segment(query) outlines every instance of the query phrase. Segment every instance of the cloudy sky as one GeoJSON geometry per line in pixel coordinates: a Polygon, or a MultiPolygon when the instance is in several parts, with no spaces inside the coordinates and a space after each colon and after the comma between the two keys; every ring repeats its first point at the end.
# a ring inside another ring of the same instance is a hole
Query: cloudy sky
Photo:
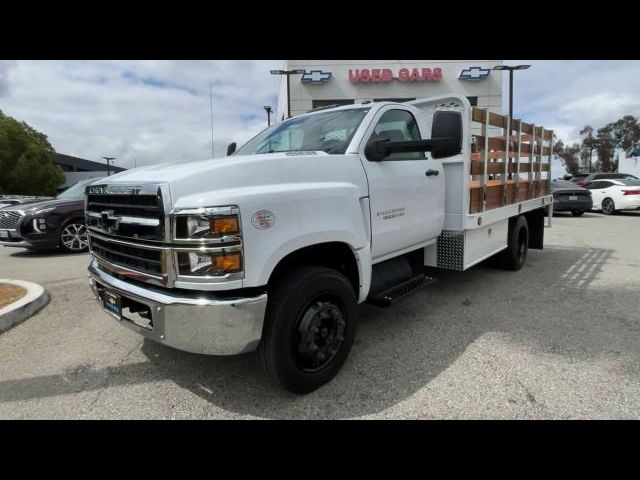
{"type": "MultiPolygon", "coordinates": [[[[263,61],[0,61],[0,108],[6,114],[25,121],[48,136],[55,149],[59,152],[95,160],[107,155],[117,157],[116,165],[127,167],[152,163],[206,158],[211,156],[210,102],[209,91],[210,81],[213,86],[214,136],[216,156],[223,155],[230,141],[244,142],[267,125],[263,105],[277,105],[278,78],[269,74],[269,69],[283,67],[283,60],[263,61]]],[[[528,71],[515,72],[514,116],[554,129],[565,142],[577,141],[580,128],[588,123],[598,127],[625,114],[640,116],[640,61],[540,61],[506,60],[512,62],[533,64],[528,71]]]]}

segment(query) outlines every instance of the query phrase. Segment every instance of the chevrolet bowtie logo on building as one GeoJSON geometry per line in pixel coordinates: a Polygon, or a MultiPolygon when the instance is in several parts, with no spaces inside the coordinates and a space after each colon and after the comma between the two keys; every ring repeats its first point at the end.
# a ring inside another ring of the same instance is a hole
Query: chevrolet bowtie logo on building
{"type": "Polygon", "coordinates": [[[305,72],[301,78],[301,83],[309,83],[316,84],[325,83],[329,81],[332,76],[332,72],[325,72],[321,70],[310,70],[312,71],[305,72]]]}
{"type": "Polygon", "coordinates": [[[491,69],[489,68],[484,68],[476,66],[461,70],[458,78],[462,80],[469,80],[474,81],[483,79],[488,77],[490,73],[491,69]]]}

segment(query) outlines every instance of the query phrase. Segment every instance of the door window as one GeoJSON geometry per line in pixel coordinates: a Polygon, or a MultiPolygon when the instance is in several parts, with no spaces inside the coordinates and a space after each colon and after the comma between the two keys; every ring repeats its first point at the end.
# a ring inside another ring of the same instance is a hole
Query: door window
{"type": "MultiPolygon", "coordinates": [[[[375,128],[369,140],[369,143],[380,140],[388,140],[393,142],[417,140],[421,140],[420,132],[416,121],[413,115],[409,112],[405,110],[389,110],[382,115],[375,128]]],[[[424,159],[425,157],[423,152],[412,152],[408,153],[393,153],[389,155],[389,159],[415,160],[424,159]]]]}

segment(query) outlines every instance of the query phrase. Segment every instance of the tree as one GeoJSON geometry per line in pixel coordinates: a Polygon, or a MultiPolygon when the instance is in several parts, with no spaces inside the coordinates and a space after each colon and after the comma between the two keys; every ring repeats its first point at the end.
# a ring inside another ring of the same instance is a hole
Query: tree
{"type": "Polygon", "coordinates": [[[620,148],[627,150],[640,140],[640,125],[635,117],[631,115],[626,115],[612,124],[612,132],[620,148]]]}
{"type": "Polygon", "coordinates": [[[582,161],[582,165],[586,165],[585,171],[591,172],[593,167],[592,164],[592,154],[593,150],[597,150],[598,143],[598,139],[593,136],[594,129],[591,125],[587,125],[578,133],[583,137],[580,150],[580,157],[582,161]]]}
{"type": "Polygon", "coordinates": [[[54,150],[48,140],[46,135],[34,129],[26,123],[5,115],[0,111],[0,193],[35,195],[52,195],[64,181],[64,175],[61,169],[53,163],[54,150]]]}
{"type": "Polygon", "coordinates": [[[596,149],[598,154],[597,169],[598,171],[607,172],[614,172],[617,168],[617,162],[613,160],[615,149],[618,143],[614,135],[614,123],[610,123],[597,130],[596,140],[597,138],[596,149]]]}
{"type": "Polygon", "coordinates": [[[561,159],[567,172],[572,174],[579,172],[580,163],[579,154],[581,150],[581,144],[575,143],[571,146],[565,146],[561,140],[559,140],[555,143],[553,151],[561,159]]]}

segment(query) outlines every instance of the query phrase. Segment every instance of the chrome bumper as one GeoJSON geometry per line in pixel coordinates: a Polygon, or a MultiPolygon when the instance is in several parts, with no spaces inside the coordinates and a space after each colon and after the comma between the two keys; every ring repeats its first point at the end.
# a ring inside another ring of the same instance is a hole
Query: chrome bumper
{"type": "Polygon", "coordinates": [[[256,297],[227,299],[213,298],[205,292],[196,292],[190,297],[188,293],[175,294],[150,287],[145,288],[120,280],[101,269],[93,259],[88,270],[92,289],[98,301],[102,304],[101,295],[105,288],[120,295],[125,303],[131,300],[149,308],[151,321],[136,321],[136,317],[143,319],[136,314],[127,314],[124,308],[121,323],[145,337],[174,348],[194,353],[217,355],[232,355],[254,350],[260,341],[267,300],[266,293],[256,297]]]}

